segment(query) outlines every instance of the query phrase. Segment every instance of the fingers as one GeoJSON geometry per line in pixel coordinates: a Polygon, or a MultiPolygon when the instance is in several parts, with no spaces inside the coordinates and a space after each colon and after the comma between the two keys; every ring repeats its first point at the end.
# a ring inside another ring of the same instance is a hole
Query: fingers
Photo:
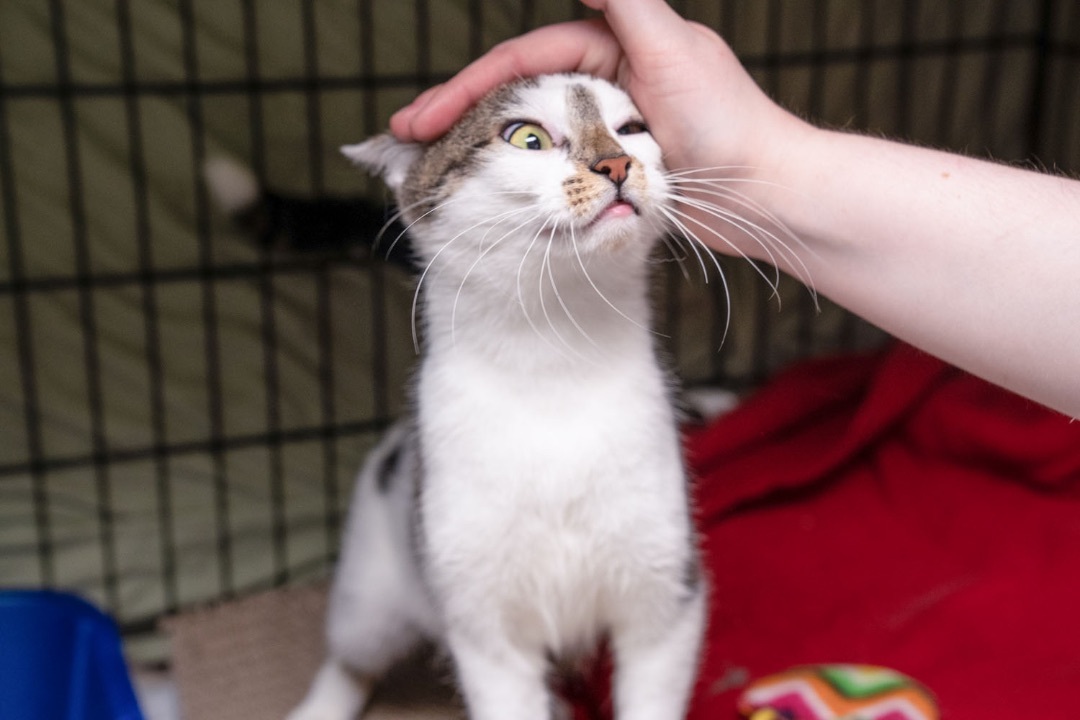
{"type": "Polygon", "coordinates": [[[445,84],[433,87],[419,96],[408,106],[398,111],[390,120],[391,131],[400,141],[430,142],[444,133],[464,112],[497,86],[518,78],[556,72],[578,71],[609,78],[614,77],[620,55],[619,46],[603,21],[588,20],[546,26],[498,45],[465,68],[445,84]]]}
{"type": "Polygon", "coordinates": [[[443,88],[443,84],[437,84],[425,90],[412,101],[410,105],[397,111],[390,119],[390,126],[392,131],[401,140],[408,140],[408,138],[403,137],[402,133],[395,130],[395,123],[406,123],[406,129],[411,122],[411,118],[425,108],[429,103],[443,88]]]}
{"type": "Polygon", "coordinates": [[[584,4],[603,12],[608,25],[622,46],[629,62],[633,65],[637,56],[649,57],[679,44],[686,31],[687,23],[665,0],[583,0],[584,4]]]}
{"type": "Polygon", "coordinates": [[[556,72],[579,71],[614,80],[624,54],[633,68],[637,57],[645,67],[654,58],[681,46],[689,25],[663,0],[582,0],[586,5],[605,12],[606,21],[588,20],[546,26],[496,46],[444,84],[431,88],[391,118],[390,129],[399,140],[426,142],[439,137],[469,108],[497,86],[518,78],[556,72]]]}

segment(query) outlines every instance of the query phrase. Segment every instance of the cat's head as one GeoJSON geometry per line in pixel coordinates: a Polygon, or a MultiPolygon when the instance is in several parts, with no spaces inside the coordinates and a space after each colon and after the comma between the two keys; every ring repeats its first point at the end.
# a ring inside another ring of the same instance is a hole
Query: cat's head
{"type": "Polygon", "coordinates": [[[404,144],[387,134],[342,149],[348,158],[383,178],[394,193],[418,250],[430,258],[452,240],[466,235],[485,236],[487,247],[504,236],[536,237],[554,252],[590,253],[615,246],[649,249],[666,227],[661,209],[669,195],[660,150],[627,93],[607,82],[581,74],[543,76],[506,85],[485,97],[443,137],[430,145],[404,144]]]}

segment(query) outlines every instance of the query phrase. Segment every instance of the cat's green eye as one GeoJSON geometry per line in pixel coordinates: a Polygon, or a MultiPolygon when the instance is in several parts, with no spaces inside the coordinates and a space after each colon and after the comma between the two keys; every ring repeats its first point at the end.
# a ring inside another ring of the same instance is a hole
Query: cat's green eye
{"type": "Polygon", "coordinates": [[[502,138],[515,147],[530,150],[546,150],[553,147],[553,142],[550,135],[543,128],[536,124],[518,121],[510,124],[502,132],[502,138]]]}
{"type": "Polygon", "coordinates": [[[631,120],[618,128],[616,132],[620,135],[629,135],[649,132],[647,125],[643,121],[637,120],[631,120]]]}

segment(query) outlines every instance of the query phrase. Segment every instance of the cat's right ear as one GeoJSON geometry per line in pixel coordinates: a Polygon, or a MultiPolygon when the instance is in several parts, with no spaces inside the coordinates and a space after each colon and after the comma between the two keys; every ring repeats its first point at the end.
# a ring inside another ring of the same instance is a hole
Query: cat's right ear
{"type": "Polygon", "coordinates": [[[403,143],[387,132],[358,144],[341,146],[341,151],[346,157],[369,172],[382,178],[391,190],[397,191],[404,182],[412,165],[421,156],[422,146],[417,143],[403,143]]]}

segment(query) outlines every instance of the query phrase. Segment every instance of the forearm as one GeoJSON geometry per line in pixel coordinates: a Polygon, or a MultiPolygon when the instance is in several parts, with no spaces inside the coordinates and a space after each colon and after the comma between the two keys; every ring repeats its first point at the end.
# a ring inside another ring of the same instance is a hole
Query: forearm
{"type": "Polygon", "coordinates": [[[1080,183],[945,153],[844,133],[805,129],[798,153],[776,161],[774,180],[785,189],[774,190],[772,206],[787,226],[809,246],[802,256],[819,291],[895,335],[983,377],[1074,416],[1080,416],[1080,183]]]}
{"type": "Polygon", "coordinates": [[[669,169],[679,171],[684,229],[719,251],[765,259],[814,284],[819,291],[904,340],[986,378],[1077,417],[1080,412],[1080,183],[867,137],[814,129],[775,105],[744,70],[727,45],[710,29],[684,21],[662,0],[582,0],[605,13],[605,20],[551,25],[500,45],[438,90],[430,91],[392,119],[393,130],[402,141],[432,141],[481,95],[513,77],[572,70],[596,73],[621,82],[630,92],[665,153],[669,169]],[[788,244],[785,232],[761,231],[758,222],[769,224],[771,212],[805,245],[788,244]]]}

